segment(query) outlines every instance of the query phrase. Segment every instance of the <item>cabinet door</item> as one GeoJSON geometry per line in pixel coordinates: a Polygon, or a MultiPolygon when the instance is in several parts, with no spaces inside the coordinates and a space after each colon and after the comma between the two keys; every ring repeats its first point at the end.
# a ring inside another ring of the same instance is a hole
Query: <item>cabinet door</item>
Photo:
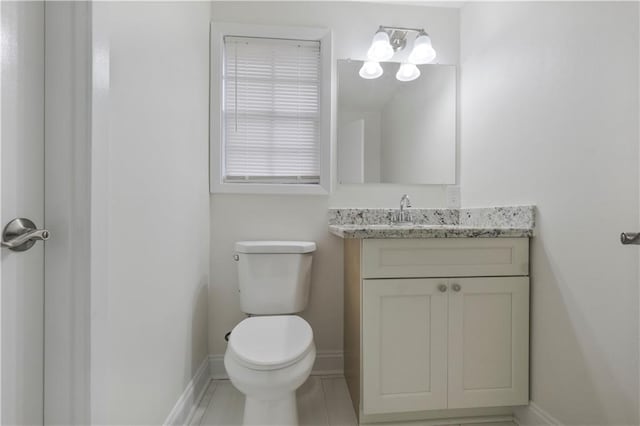
{"type": "Polygon", "coordinates": [[[381,279],[377,280],[363,280],[362,357],[363,367],[363,414],[403,412],[446,408],[447,390],[447,324],[447,293],[444,286],[447,280],[437,279],[381,279]]]}
{"type": "Polygon", "coordinates": [[[529,287],[529,277],[492,277],[479,278],[450,279],[449,310],[448,408],[460,408],[521,405],[528,403],[529,287]]]}

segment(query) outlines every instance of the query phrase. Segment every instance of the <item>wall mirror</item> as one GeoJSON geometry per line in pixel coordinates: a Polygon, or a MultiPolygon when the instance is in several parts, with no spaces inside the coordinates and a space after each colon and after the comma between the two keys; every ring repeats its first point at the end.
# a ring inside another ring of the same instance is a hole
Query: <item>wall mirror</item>
{"type": "Polygon", "coordinates": [[[399,63],[380,63],[385,73],[376,79],[365,79],[358,76],[363,61],[347,60],[338,60],[337,68],[338,74],[337,154],[338,164],[338,182],[342,184],[368,183],[421,184],[454,184],[456,159],[456,69],[454,65],[419,65],[420,75],[417,79],[407,82],[396,80],[399,63]]]}

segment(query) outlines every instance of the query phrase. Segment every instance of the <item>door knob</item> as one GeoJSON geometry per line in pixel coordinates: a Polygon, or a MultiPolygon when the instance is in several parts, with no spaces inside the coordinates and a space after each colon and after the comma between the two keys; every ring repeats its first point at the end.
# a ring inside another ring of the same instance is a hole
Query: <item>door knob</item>
{"type": "Polygon", "coordinates": [[[446,285],[442,284],[439,284],[438,287],[437,287],[440,292],[446,292],[447,289],[446,285]]]}
{"type": "Polygon", "coordinates": [[[453,283],[452,288],[454,292],[459,292],[461,290],[461,286],[458,284],[454,284],[453,283]]]}
{"type": "Polygon", "coordinates": [[[640,245],[640,233],[634,233],[628,232],[630,233],[623,232],[620,236],[621,243],[624,245],[640,245]]]}
{"type": "Polygon", "coordinates": [[[24,218],[17,218],[10,221],[4,229],[0,246],[8,248],[13,251],[25,251],[29,249],[39,240],[44,241],[49,239],[50,235],[49,231],[45,229],[37,229],[36,225],[31,220],[24,218]]]}

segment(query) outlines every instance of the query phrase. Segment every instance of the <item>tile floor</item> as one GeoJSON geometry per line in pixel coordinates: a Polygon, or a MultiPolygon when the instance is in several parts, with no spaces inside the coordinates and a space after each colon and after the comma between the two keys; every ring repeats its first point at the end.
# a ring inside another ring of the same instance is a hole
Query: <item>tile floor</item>
{"type": "MultiPolygon", "coordinates": [[[[298,410],[300,426],[358,426],[346,385],[344,377],[338,376],[312,376],[297,391],[298,410]]],[[[193,416],[190,425],[195,426],[241,426],[244,400],[244,396],[227,380],[212,380],[193,416]]]]}
{"type": "MultiPolygon", "coordinates": [[[[297,391],[298,410],[300,426],[358,426],[344,377],[340,376],[311,376],[297,391]]],[[[240,426],[242,422],[244,396],[227,380],[212,380],[191,419],[190,426],[240,426]]],[[[462,425],[449,425],[452,426],[517,426],[511,422],[500,422],[498,423],[478,423],[462,425]]],[[[434,425],[429,420],[404,423],[393,423],[394,426],[421,426],[434,425]]],[[[386,423],[385,426],[393,424],[386,423]]]]}

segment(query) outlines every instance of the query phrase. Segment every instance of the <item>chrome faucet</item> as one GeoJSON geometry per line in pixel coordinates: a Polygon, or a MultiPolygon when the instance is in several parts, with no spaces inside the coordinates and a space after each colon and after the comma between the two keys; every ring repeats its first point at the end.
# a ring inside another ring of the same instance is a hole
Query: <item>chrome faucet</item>
{"type": "Polygon", "coordinates": [[[394,223],[407,223],[412,221],[412,216],[410,211],[407,211],[408,208],[412,207],[410,199],[408,195],[404,194],[401,198],[400,203],[400,207],[399,211],[393,215],[392,219],[394,223]]]}

